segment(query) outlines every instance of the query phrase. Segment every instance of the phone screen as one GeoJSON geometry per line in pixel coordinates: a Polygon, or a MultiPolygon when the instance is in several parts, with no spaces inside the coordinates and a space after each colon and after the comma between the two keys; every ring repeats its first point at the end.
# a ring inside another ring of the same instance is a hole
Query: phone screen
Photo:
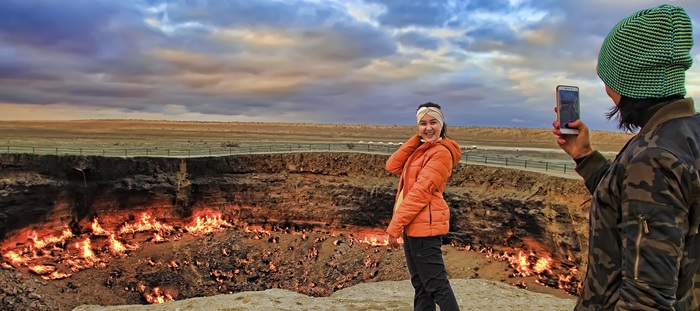
{"type": "Polygon", "coordinates": [[[580,118],[579,95],[578,90],[573,90],[559,89],[559,105],[558,109],[559,109],[560,122],[561,126],[568,128],[568,123],[572,122],[580,118]]]}

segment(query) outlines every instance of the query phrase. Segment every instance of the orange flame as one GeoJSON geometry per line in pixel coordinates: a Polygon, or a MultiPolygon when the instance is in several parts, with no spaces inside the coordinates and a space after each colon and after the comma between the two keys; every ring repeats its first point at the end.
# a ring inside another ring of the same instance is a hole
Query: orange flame
{"type": "Polygon", "coordinates": [[[534,272],[538,274],[544,273],[546,271],[551,269],[552,262],[552,258],[548,257],[541,257],[543,258],[539,258],[533,267],[534,272]]]}
{"type": "Polygon", "coordinates": [[[158,243],[166,241],[158,232],[155,232],[153,237],[152,240],[154,243],[158,243]]]}
{"type": "Polygon", "coordinates": [[[173,301],[174,299],[172,294],[167,291],[162,291],[159,287],[155,287],[152,289],[152,293],[144,293],[144,296],[147,302],[153,304],[161,304],[168,301],[173,301]]]}
{"type": "Polygon", "coordinates": [[[175,231],[173,227],[162,223],[154,219],[153,219],[151,215],[147,213],[142,213],[139,221],[133,224],[125,224],[119,231],[120,234],[140,232],[148,231],[169,232],[175,231]]]}
{"type": "Polygon", "coordinates": [[[110,248],[111,252],[115,255],[123,254],[126,250],[126,248],[123,243],[116,239],[114,234],[110,234],[109,237],[110,248]]]}
{"type": "Polygon", "coordinates": [[[56,267],[55,266],[43,265],[37,265],[29,267],[29,270],[36,274],[41,275],[43,275],[51,273],[55,271],[56,267]]]}
{"type": "Polygon", "coordinates": [[[32,231],[29,235],[29,237],[33,242],[34,247],[37,249],[42,249],[49,245],[62,243],[73,237],[73,233],[67,228],[62,231],[61,235],[57,236],[47,236],[41,239],[38,239],[36,231],[32,231]]]}
{"type": "Polygon", "coordinates": [[[196,235],[201,234],[206,234],[214,232],[216,229],[224,227],[230,227],[234,226],[222,218],[222,215],[216,215],[214,216],[202,216],[198,217],[190,224],[185,227],[187,231],[191,233],[196,235]]]}
{"type": "Polygon", "coordinates": [[[11,251],[10,251],[3,255],[3,256],[10,264],[17,267],[26,264],[26,262],[30,259],[22,257],[19,252],[11,251]]]}
{"type": "Polygon", "coordinates": [[[70,276],[70,274],[69,274],[56,270],[47,276],[42,276],[43,279],[48,280],[53,280],[62,279],[70,276]]]}
{"type": "Polygon", "coordinates": [[[103,228],[101,226],[98,221],[98,220],[97,216],[93,221],[91,225],[92,233],[95,235],[107,235],[107,234],[103,228]]]}
{"type": "Polygon", "coordinates": [[[75,244],[76,248],[81,251],[82,258],[92,260],[96,259],[95,255],[91,248],[91,243],[90,238],[85,238],[84,240],[75,244]]]}

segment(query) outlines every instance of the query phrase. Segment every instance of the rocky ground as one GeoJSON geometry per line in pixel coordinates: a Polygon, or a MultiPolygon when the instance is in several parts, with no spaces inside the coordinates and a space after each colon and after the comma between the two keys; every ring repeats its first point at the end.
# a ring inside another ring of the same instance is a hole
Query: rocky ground
{"type": "MultiPolygon", "coordinates": [[[[88,305],[77,307],[74,311],[129,311],[134,310],[147,311],[170,310],[204,310],[219,311],[242,310],[297,310],[301,311],[322,310],[352,311],[359,310],[379,310],[408,311],[412,310],[413,292],[410,281],[389,281],[359,284],[336,292],[328,297],[312,297],[286,290],[272,289],[259,292],[246,292],[228,295],[219,295],[211,297],[198,298],[151,306],[102,306],[88,305]]],[[[517,289],[499,282],[475,279],[452,279],[451,283],[457,297],[461,310],[504,311],[536,310],[545,311],[556,311],[573,310],[575,300],[517,289]]]]}

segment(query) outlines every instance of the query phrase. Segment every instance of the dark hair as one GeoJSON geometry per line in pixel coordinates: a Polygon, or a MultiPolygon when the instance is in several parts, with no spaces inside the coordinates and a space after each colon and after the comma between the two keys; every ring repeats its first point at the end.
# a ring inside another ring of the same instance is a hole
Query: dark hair
{"type": "MultiPolygon", "coordinates": [[[[441,106],[435,103],[431,102],[427,102],[427,103],[422,104],[419,106],[418,107],[416,111],[417,111],[421,108],[426,107],[431,107],[439,109],[441,109],[441,106]]],[[[447,124],[446,124],[443,119],[442,129],[440,135],[441,139],[442,138],[446,137],[447,133],[447,124]]]]}
{"type": "Polygon", "coordinates": [[[607,119],[610,120],[614,118],[618,120],[618,128],[630,132],[634,132],[639,129],[641,129],[648,120],[646,120],[649,109],[657,105],[684,98],[682,95],[676,95],[660,98],[653,98],[639,99],[628,97],[623,95],[617,105],[609,110],[606,114],[607,119]]]}

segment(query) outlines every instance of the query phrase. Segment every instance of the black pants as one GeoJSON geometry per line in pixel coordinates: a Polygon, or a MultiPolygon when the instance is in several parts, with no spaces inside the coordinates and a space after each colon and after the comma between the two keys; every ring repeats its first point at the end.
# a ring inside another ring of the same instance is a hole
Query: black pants
{"type": "Polygon", "coordinates": [[[436,311],[436,302],[440,307],[440,311],[447,311],[460,310],[452,289],[448,280],[441,249],[442,244],[441,237],[409,237],[404,234],[404,250],[408,267],[411,277],[411,282],[415,290],[414,303],[414,310],[419,311],[436,311]]]}

